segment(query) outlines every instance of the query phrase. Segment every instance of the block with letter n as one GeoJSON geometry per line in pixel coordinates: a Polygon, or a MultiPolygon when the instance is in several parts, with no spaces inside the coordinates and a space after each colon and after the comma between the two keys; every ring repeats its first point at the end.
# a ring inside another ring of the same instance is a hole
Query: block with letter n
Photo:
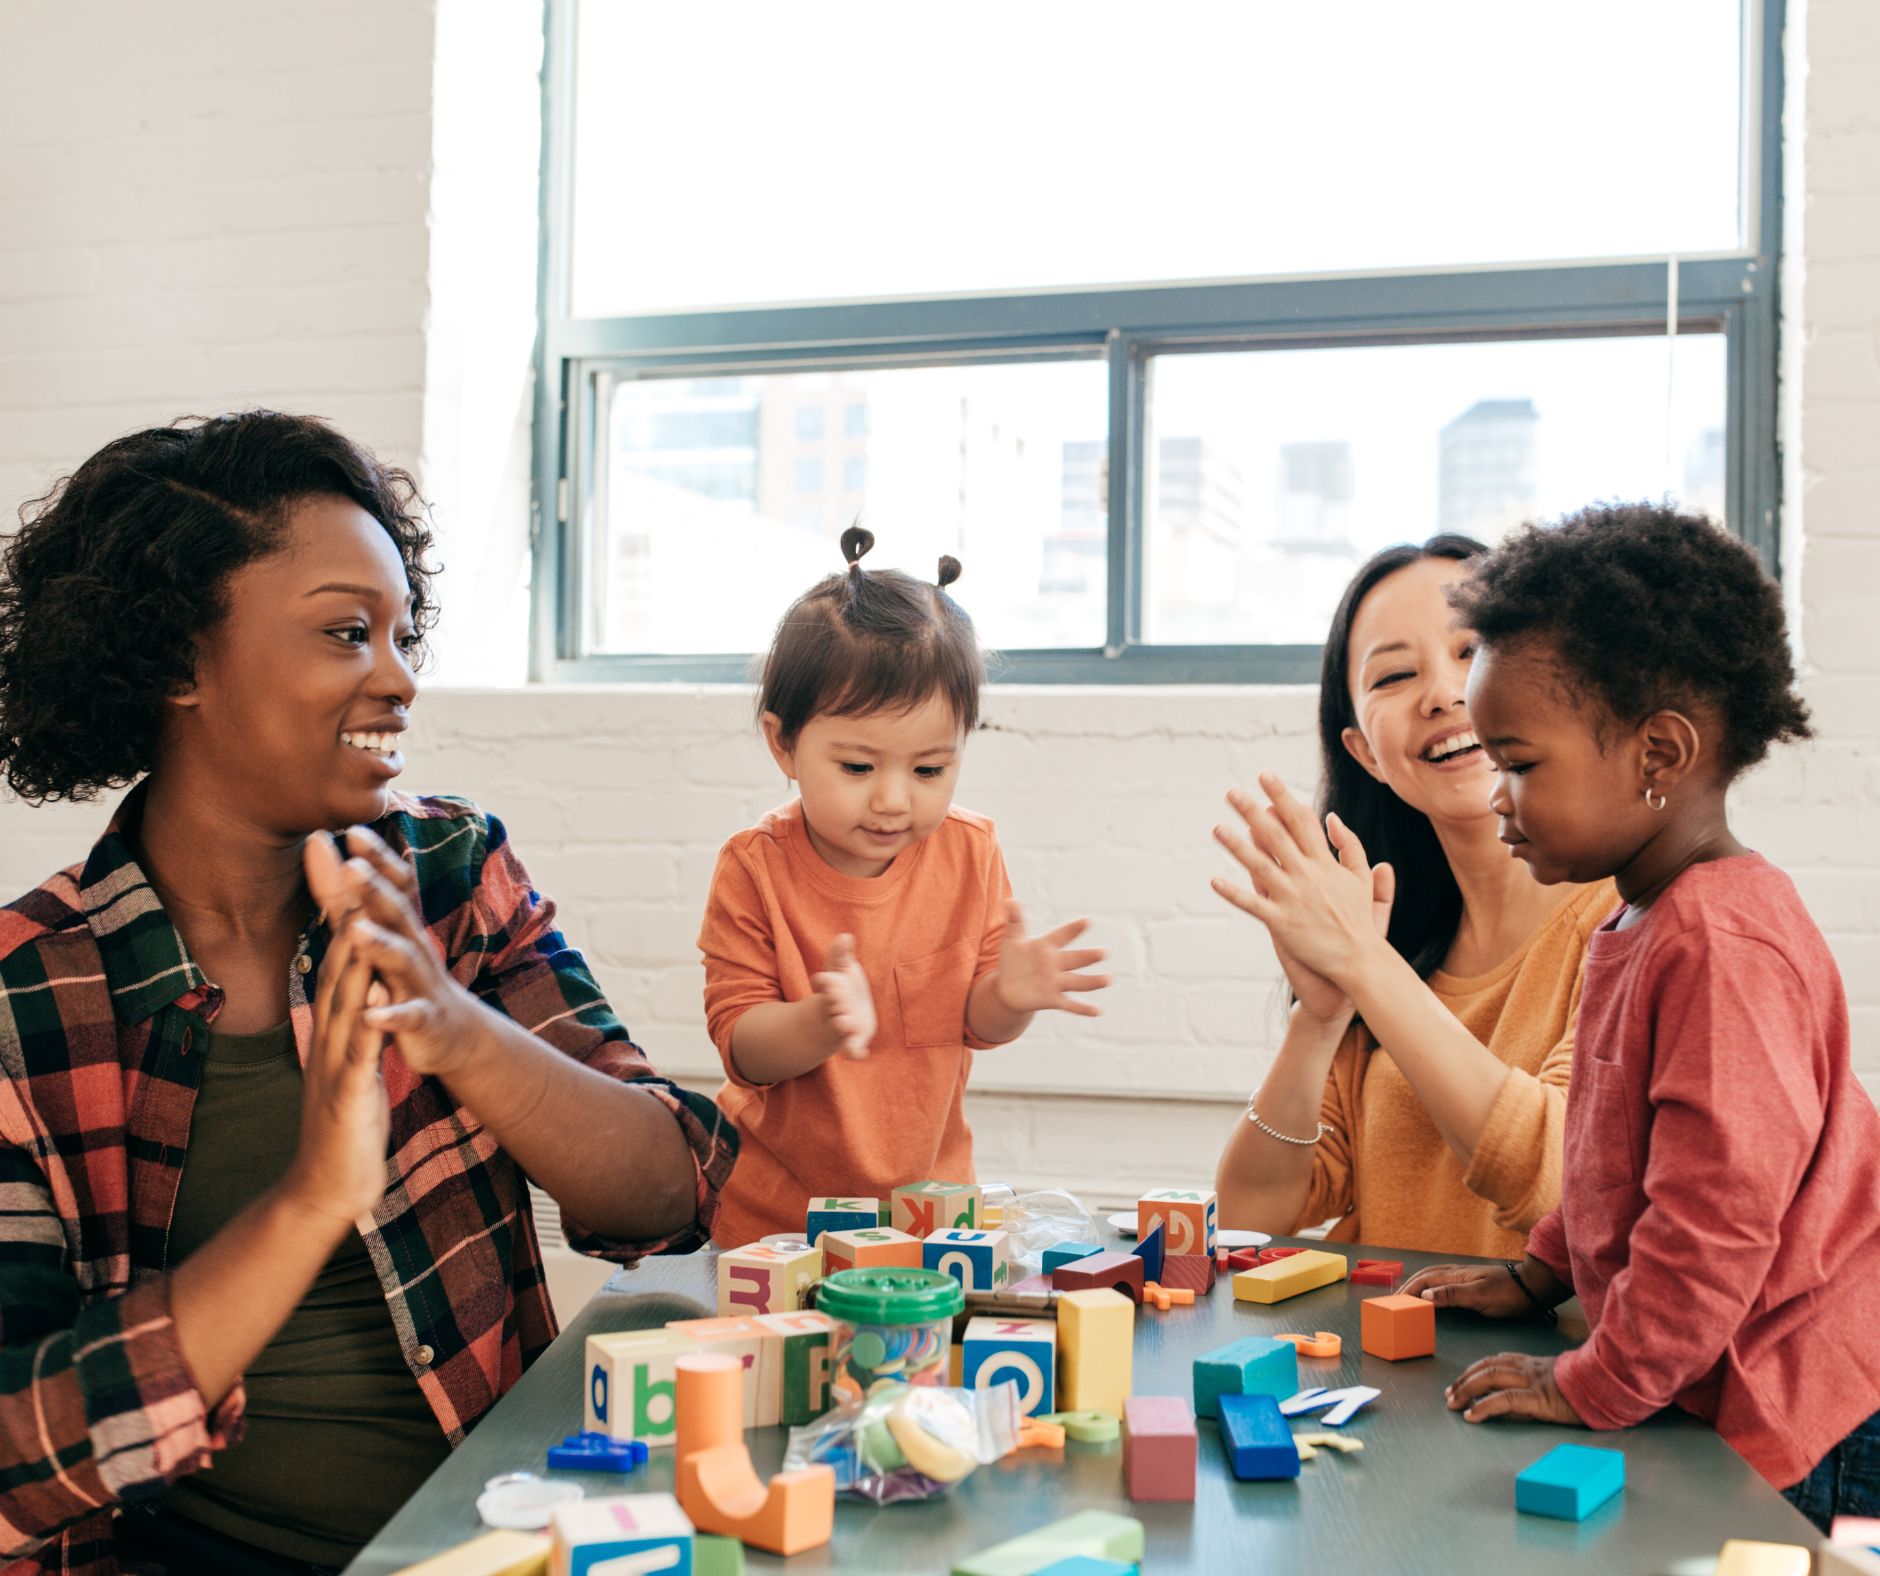
{"type": "Polygon", "coordinates": [[[977,1231],[960,1228],[949,1228],[932,1233],[923,1242],[923,1267],[954,1275],[965,1290],[990,1292],[1003,1288],[1009,1280],[1009,1259],[1006,1233],[1000,1230],[977,1231]]]}

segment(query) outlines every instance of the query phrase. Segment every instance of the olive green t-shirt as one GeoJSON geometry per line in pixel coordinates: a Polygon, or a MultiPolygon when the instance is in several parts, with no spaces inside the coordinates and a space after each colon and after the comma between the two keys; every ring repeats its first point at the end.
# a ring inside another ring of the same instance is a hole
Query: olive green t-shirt
{"type": "MultiPolygon", "coordinates": [[[[287,1321],[246,1371],[245,1438],[215,1455],[209,1468],[179,1480],[163,1497],[166,1510],[289,1559],[344,1565],[412,1494],[449,1452],[448,1441],[405,1362],[377,1276],[359,1235],[350,1232],[287,1321]]],[[[174,1268],[284,1175],[297,1147],[303,1082],[290,1023],[273,1030],[252,1036],[211,1033],[169,1236],[169,1265],[174,1268]]]]}

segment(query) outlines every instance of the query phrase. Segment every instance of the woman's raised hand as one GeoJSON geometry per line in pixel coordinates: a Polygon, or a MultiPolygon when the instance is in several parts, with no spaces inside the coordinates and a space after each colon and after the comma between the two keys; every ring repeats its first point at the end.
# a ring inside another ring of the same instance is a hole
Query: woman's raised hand
{"type": "Polygon", "coordinates": [[[1311,812],[1272,774],[1262,773],[1259,781],[1271,804],[1263,806],[1243,790],[1232,790],[1227,797],[1243,826],[1216,826],[1214,836],[1249,874],[1251,888],[1217,877],[1211,884],[1220,896],[1265,924],[1303,1010],[1327,1022],[1349,1012],[1348,981],[1367,948],[1387,932],[1396,883],[1390,865],[1370,866],[1359,838],[1335,815],[1328,816],[1323,834],[1311,812]]]}

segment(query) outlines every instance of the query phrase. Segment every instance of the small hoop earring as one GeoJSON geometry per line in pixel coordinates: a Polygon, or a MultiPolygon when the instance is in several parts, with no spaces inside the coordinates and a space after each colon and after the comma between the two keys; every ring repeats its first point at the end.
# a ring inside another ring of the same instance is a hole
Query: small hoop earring
{"type": "Polygon", "coordinates": [[[1653,788],[1648,784],[1644,789],[1644,798],[1649,808],[1655,812],[1660,812],[1665,809],[1668,801],[1663,794],[1654,794],[1653,788]]]}

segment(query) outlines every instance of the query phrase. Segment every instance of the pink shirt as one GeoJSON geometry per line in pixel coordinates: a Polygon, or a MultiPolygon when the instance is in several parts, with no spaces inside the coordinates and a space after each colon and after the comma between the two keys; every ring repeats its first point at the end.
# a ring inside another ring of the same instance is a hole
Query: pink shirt
{"type": "Polygon", "coordinates": [[[1791,1486],[1880,1405],[1880,1117],[1850,1068],[1848,1016],[1841,981],[1827,947],[1787,875],[1754,854],[1692,866],[1631,929],[1604,928],[1591,938],[1565,1127],[1562,1204],[1534,1226],[1527,1250],[1573,1284],[1593,1328],[1587,1343],[1560,1357],[1555,1374],[1565,1397],[1592,1428],[1627,1428],[1672,1403],[1709,1422],[1774,1487],[1791,1486]]]}

